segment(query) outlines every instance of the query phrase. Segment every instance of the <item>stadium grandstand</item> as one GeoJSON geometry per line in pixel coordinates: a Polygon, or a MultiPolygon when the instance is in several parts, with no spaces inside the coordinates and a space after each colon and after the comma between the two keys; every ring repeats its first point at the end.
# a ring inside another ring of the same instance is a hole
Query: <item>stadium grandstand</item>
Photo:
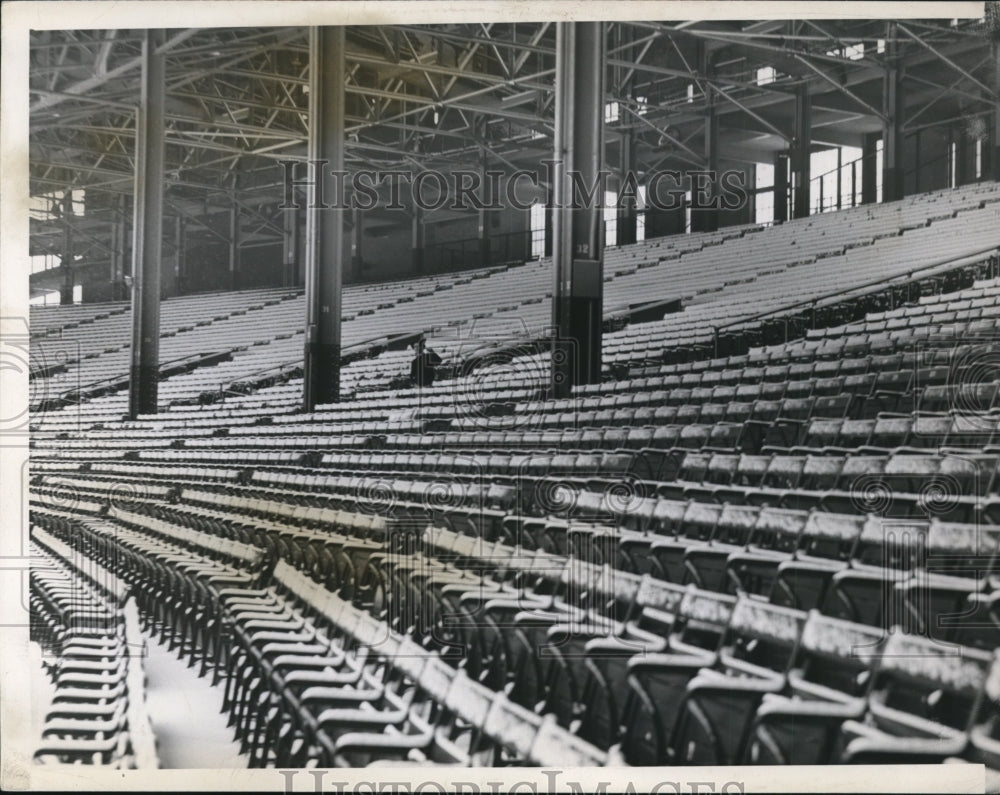
{"type": "Polygon", "coordinates": [[[325,27],[38,30],[30,33],[30,583],[34,761],[136,769],[353,767],[390,765],[559,767],[689,765],[985,764],[990,788],[1000,792],[1000,25],[995,2],[978,19],[542,22],[325,27]],[[414,384],[411,368],[419,340],[440,357],[432,385],[414,384]]]}

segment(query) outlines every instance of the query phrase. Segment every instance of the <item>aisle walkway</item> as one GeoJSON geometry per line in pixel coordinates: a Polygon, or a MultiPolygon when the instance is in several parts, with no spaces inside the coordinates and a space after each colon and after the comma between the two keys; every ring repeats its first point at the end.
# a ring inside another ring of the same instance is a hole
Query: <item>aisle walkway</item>
{"type": "Polygon", "coordinates": [[[222,712],[223,692],[221,686],[212,686],[210,677],[198,678],[195,668],[188,668],[186,663],[147,633],[148,654],[145,665],[147,677],[147,704],[157,742],[161,768],[247,768],[247,756],[241,754],[232,729],[226,726],[227,718],[222,712]]]}
{"type": "Polygon", "coordinates": [[[43,658],[43,651],[38,643],[28,642],[28,654],[25,664],[29,680],[31,712],[31,742],[36,748],[40,741],[45,717],[51,706],[56,691],[53,683],[49,678],[43,666],[43,659],[47,662],[51,662],[51,657],[43,658]]]}

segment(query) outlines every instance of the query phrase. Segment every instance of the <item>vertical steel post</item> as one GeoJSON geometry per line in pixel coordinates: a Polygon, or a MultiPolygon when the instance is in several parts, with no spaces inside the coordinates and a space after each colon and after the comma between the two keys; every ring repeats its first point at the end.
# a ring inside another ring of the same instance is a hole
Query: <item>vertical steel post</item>
{"type": "Polygon", "coordinates": [[[569,395],[574,385],[598,382],[601,376],[603,281],[603,197],[600,185],[603,181],[604,121],[605,24],[600,22],[557,23],[554,200],[553,271],[553,338],[551,369],[552,394],[557,397],[569,395]],[[586,193],[596,184],[592,198],[575,194],[571,174],[575,174],[586,193]]]}
{"type": "MultiPolygon", "coordinates": [[[[339,195],[327,208],[312,198],[307,202],[305,251],[307,324],[306,330],[303,408],[311,412],[317,404],[339,401],[340,371],[342,275],[344,254],[342,201],[339,195]]],[[[316,191],[329,172],[343,172],[345,140],[344,65],[345,31],[342,26],[310,27],[309,115],[308,158],[313,165],[316,191]]]]}
{"type": "Polygon", "coordinates": [[[129,395],[129,415],[133,418],[140,414],[151,414],[157,411],[159,364],[159,335],[164,177],[165,56],[158,50],[165,41],[164,30],[146,30],[142,46],[142,70],[140,102],[136,119],[136,158],[132,259],[132,338],[129,395]]]}

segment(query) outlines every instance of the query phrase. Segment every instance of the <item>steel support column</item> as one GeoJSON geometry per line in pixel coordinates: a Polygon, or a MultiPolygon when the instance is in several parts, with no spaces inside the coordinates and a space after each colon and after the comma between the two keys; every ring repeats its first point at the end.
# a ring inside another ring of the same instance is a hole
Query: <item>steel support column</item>
{"type": "Polygon", "coordinates": [[[141,90],[136,120],[135,186],[134,197],[132,261],[132,336],[129,393],[129,416],[134,419],[137,415],[157,413],[159,365],[159,336],[164,178],[165,86],[165,56],[157,51],[165,41],[164,30],[147,30],[143,38],[141,90]]]}
{"type": "Polygon", "coordinates": [[[73,233],[71,220],[73,214],[72,188],[68,186],[65,190],[62,201],[61,214],[63,225],[62,247],[60,258],[62,277],[60,288],[60,305],[68,305],[73,303],[74,280],[73,265],[74,258],[73,247],[73,233]]]}
{"type": "Polygon", "coordinates": [[[773,217],[775,222],[784,222],[788,220],[788,164],[789,158],[788,153],[775,153],[774,160],[774,204],[773,217]]]}
{"type": "Polygon", "coordinates": [[[804,218],[810,214],[811,199],[810,190],[811,168],[811,100],[807,85],[803,85],[797,90],[795,98],[794,139],[792,144],[791,159],[793,198],[793,218],[804,218]]]}
{"type": "Polygon", "coordinates": [[[283,271],[282,282],[283,286],[294,286],[298,284],[299,261],[299,210],[297,204],[296,206],[282,210],[283,231],[282,238],[282,253],[283,271]]]}
{"type": "Polygon", "coordinates": [[[233,193],[229,214],[229,243],[228,258],[229,280],[231,289],[238,289],[239,285],[240,231],[240,208],[233,193]]]}
{"type": "Polygon", "coordinates": [[[352,278],[357,281],[362,275],[363,258],[364,254],[363,249],[363,238],[364,216],[359,208],[355,207],[352,210],[351,251],[351,260],[350,267],[352,278]]]}
{"type": "Polygon", "coordinates": [[[554,217],[552,189],[550,188],[546,193],[545,216],[544,243],[544,256],[551,257],[553,253],[554,217]]]}
{"type": "Polygon", "coordinates": [[[605,24],[599,21],[557,24],[555,140],[553,275],[553,338],[551,369],[552,394],[557,397],[568,397],[574,385],[598,382],[601,376],[603,281],[603,197],[595,196],[593,201],[575,202],[570,173],[575,172],[586,186],[594,185],[603,168],[604,140],[604,120],[605,24]]]}
{"type": "Polygon", "coordinates": [[[691,225],[691,232],[710,232],[718,230],[719,216],[718,204],[719,198],[719,117],[717,111],[717,94],[711,83],[714,76],[714,67],[711,55],[704,42],[699,42],[699,70],[706,79],[701,83],[706,93],[706,103],[703,134],[703,151],[707,171],[711,174],[707,195],[698,196],[698,185],[692,184],[691,189],[692,202],[691,225]],[[709,206],[698,206],[705,203],[709,206]]]}
{"type": "MultiPolygon", "coordinates": [[[[339,401],[340,371],[342,274],[344,253],[343,238],[343,210],[338,196],[331,207],[320,208],[315,201],[307,202],[305,251],[307,324],[306,329],[303,408],[311,412],[317,404],[339,401]]],[[[314,27],[309,30],[310,63],[309,74],[309,118],[308,159],[317,164],[315,180],[322,180],[332,172],[342,172],[344,168],[345,131],[344,68],[345,32],[342,26],[314,27]]]]}
{"type": "Polygon", "coordinates": [[[111,246],[109,262],[109,274],[110,296],[111,300],[117,300],[118,285],[121,279],[123,246],[121,241],[123,222],[119,216],[112,219],[110,227],[110,240],[111,246]]]}
{"type": "Polygon", "coordinates": [[[480,154],[480,173],[481,179],[479,197],[482,206],[477,209],[477,231],[479,254],[479,266],[484,267],[491,265],[491,249],[489,223],[491,217],[485,207],[490,204],[490,191],[487,183],[488,157],[484,146],[480,154]]]}
{"type": "MultiPolygon", "coordinates": [[[[628,245],[636,242],[637,234],[638,196],[636,199],[626,198],[616,207],[616,245],[628,245]]],[[[637,186],[635,154],[636,145],[634,128],[627,127],[620,130],[619,147],[619,164],[620,187],[636,179],[633,185],[637,186]]],[[[633,31],[629,26],[620,24],[614,27],[614,46],[622,60],[631,60],[634,56],[634,47],[631,43],[633,31]]],[[[611,93],[621,95],[630,108],[634,101],[629,74],[623,66],[615,66],[612,71],[614,84],[611,93]]],[[[623,192],[620,188],[617,195],[621,196],[623,192]]]]}
{"type": "Polygon", "coordinates": [[[412,264],[413,273],[418,275],[424,273],[425,261],[425,227],[423,215],[423,210],[418,206],[414,206],[411,222],[412,264]]]}
{"type": "Polygon", "coordinates": [[[177,294],[183,294],[186,290],[186,283],[187,279],[186,274],[186,219],[178,215],[175,219],[175,249],[176,253],[175,268],[176,279],[175,282],[175,287],[177,294]]]}
{"type": "Polygon", "coordinates": [[[865,135],[863,142],[861,169],[861,204],[868,204],[876,203],[878,198],[877,187],[878,174],[877,151],[877,144],[880,137],[877,133],[865,135]]]}
{"type": "MultiPolygon", "coordinates": [[[[637,235],[637,200],[624,199],[617,209],[617,245],[625,245],[635,243],[637,235]]],[[[635,173],[634,151],[635,147],[633,130],[622,130],[620,141],[620,167],[622,183],[634,177],[635,173]]]]}
{"type": "MultiPolygon", "coordinates": [[[[993,102],[993,111],[990,115],[991,122],[990,127],[990,137],[988,143],[989,148],[986,157],[988,164],[983,163],[983,177],[992,175],[992,179],[1000,181],[1000,101],[993,102]]],[[[994,40],[990,44],[993,70],[993,88],[996,95],[1000,96],[1000,42],[994,40]]],[[[987,149],[987,142],[983,142],[984,149],[987,149]]]]}
{"type": "Polygon", "coordinates": [[[904,166],[903,162],[905,111],[904,91],[902,83],[903,73],[897,27],[894,22],[889,22],[886,34],[886,58],[888,65],[883,82],[883,99],[882,110],[886,120],[883,125],[883,167],[882,171],[883,201],[894,201],[904,197],[904,166]]]}

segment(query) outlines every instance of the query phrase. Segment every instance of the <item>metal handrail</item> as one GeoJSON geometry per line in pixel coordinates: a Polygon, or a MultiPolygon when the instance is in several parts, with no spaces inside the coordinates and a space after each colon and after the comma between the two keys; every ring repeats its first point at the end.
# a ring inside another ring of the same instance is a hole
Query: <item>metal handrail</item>
{"type": "MultiPolygon", "coordinates": [[[[236,379],[220,382],[219,387],[219,392],[225,394],[239,394],[230,391],[233,384],[241,382],[258,380],[273,374],[279,376],[291,370],[303,367],[303,361],[300,357],[296,359],[288,361],[262,369],[236,379]]],[[[393,341],[417,335],[425,332],[409,332],[393,335],[381,335],[358,342],[341,349],[341,358],[376,348],[380,342],[389,345],[393,341]]]]}
{"type": "MultiPolygon", "coordinates": [[[[91,392],[103,385],[112,385],[123,380],[128,380],[129,376],[128,373],[108,377],[77,387],[75,387],[64,390],[58,394],[58,398],[65,400],[71,395],[79,395],[85,392],[91,392]]],[[[168,366],[189,360],[193,361],[210,356],[216,355],[220,352],[191,354],[162,362],[158,366],[158,371],[168,366]]]]}
{"type": "Polygon", "coordinates": [[[802,300],[753,315],[737,319],[725,324],[713,327],[713,335],[714,347],[717,353],[720,332],[731,327],[743,325],[774,316],[786,315],[794,310],[802,308],[818,308],[819,304],[829,299],[854,293],[860,290],[882,286],[889,286],[896,282],[906,283],[912,280],[916,274],[939,269],[951,263],[956,263],[963,260],[974,260],[1000,254],[1000,246],[994,245],[987,248],[941,260],[934,264],[921,267],[906,273],[887,278],[878,279],[844,288],[807,299],[802,300]]]}

